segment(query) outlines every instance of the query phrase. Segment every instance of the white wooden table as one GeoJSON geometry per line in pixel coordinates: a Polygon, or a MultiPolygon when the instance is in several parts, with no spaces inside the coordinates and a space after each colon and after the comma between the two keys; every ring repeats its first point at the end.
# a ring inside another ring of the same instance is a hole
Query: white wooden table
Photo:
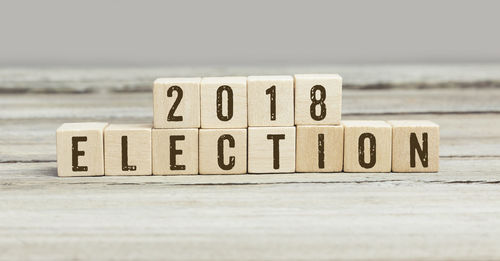
{"type": "MultiPolygon", "coordinates": [[[[398,259],[455,260],[500,259],[500,89],[496,81],[495,66],[476,67],[467,79],[460,78],[460,70],[469,71],[468,67],[436,67],[434,71],[421,66],[408,68],[393,67],[395,82],[390,82],[391,75],[371,76],[366,72],[390,72],[392,68],[340,67],[352,79],[346,78],[343,100],[343,119],[430,119],[441,125],[441,171],[437,173],[401,173],[369,174],[365,173],[233,175],[229,176],[197,176],[58,178],[56,174],[55,149],[55,129],[63,122],[87,121],[132,122],[152,122],[152,97],[149,84],[155,76],[179,75],[185,72],[201,75],[202,69],[179,68],[134,70],[130,69],[44,70],[0,69],[0,260],[84,260],[166,260],[305,260],[356,259],[387,260],[398,259]],[[456,80],[456,84],[440,84],[441,80],[456,80]],[[376,84],[380,80],[391,84],[376,84]],[[405,78],[414,84],[404,83],[405,78]]],[[[266,71],[246,69],[210,70],[208,74],[248,74],[266,71]]],[[[289,68],[270,72],[304,72],[289,68]]]]}

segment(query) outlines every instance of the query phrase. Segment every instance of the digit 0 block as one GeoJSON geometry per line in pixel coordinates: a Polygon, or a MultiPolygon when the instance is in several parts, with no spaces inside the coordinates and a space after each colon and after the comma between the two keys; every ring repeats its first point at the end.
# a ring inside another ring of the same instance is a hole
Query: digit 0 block
{"type": "Polygon", "coordinates": [[[104,155],[103,132],[108,123],[96,122],[89,122],[87,123],[66,123],[61,125],[56,131],[57,141],[57,154],[58,176],[64,177],[73,176],[104,176],[104,155]]]}
{"type": "Polygon", "coordinates": [[[297,126],[297,139],[296,144],[297,148],[296,159],[296,172],[338,172],[342,171],[343,164],[344,136],[344,131],[343,126],[339,125],[335,126],[297,126]]]}
{"type": "Polygon", "coordinates": [[[340,124],[341,116],[342,88],[342,78],[336,74],[299,74],[295,76],[295,125],[336,125],[340,124]]]}
{"type": "Polygon", "coordinates": [[[154,128],[200,128],[200,86],[201,78],[160,78],[155,81],[153,90],[154,110],[154,128]]]}
{"type": "Polygon", "coordinates": [[[208,77],[201,80],[201,128],[247,128],[247,77],[208,77]]]}
{"type": "Polygon", "coordinates": [[[198,129],[152,129],[152,143],[153,165],[153,175],[198,174],[198,129]]]}
{"type": "Polygon", "coordinates": [[[105,175],[152,175],[151,138],[151,125],[141,124],[109,124],[104,131],[105,157],[105,175]]]}
{"type": "Polygon", "coordinates": [[[248,126],[294,126],[294,81],[292,76],[248,76],[248,126]]]}
{"type": "Polygon", "coordinates": [[[295,127],[248,127],[248,173],[280,173],[295,172],[295,127]]]}
{"type": "Polygon", "coordinates": [[[201,129],[199,133],[199,141],[200,145],[199,150],[199,170],[200,174],[245,174],[247,170],[247,129],[201,129]]]}
{"type": "Polygon", "coordinates": [[[439,143],[440,141],[439,126],[431,121],[424,121],[414,120],[412,121],[403,120],[399,121],[388,121],[392,126],[393,139],[392,142],[392,172],[435,172],[439,171],[439,143]]]}
{"type": "Polygon", "coordinates": [[[344,172],[391,172],[391,164],[392,130],[391,125],[383,121],[342,121],[342,125],[344,126],[344,172]]]}

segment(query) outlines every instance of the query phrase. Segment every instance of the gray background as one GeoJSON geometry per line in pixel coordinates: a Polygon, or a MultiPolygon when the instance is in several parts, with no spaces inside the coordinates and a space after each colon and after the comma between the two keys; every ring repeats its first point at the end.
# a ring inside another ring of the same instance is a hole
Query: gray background
{"type": "Polygon", "coordinates": [[[298,1],[102,1],[97,0],[77,1],[0,1],[0,66],[76,66],[107,65],[111,66],[178,65],[271,65],[335,64],[344,63],[439,63],[500,62],[500,3],[493,1],[298,1]]]}

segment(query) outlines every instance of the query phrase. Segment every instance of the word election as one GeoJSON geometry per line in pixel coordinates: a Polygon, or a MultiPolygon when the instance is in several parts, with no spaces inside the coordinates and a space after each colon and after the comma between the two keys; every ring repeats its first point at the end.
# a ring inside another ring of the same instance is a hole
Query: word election
{"type": "Polygon", "coordinates": [[[439,125],[429,121],[341,121],[342,78],[335,74],[301,74],[293,76],[208,77],[204,78],[163,78],[155,80],[153,91],[153,125],[133,124],[111,124],[98,122],[78,123],[66,123],[57,129],[57,159],[59,176],[146,175],[275,173],[310,172],[437,172],[439,168],[439,125]]]}

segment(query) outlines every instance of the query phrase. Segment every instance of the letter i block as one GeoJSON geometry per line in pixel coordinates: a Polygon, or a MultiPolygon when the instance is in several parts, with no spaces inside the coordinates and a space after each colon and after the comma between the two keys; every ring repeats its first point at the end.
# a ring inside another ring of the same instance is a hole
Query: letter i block
{"type": "Polygon", "coordinates": [[[248,173],[280,173],[295,172],[295,140],[296,136],[295,127],[248,127],[248,173]]]}
{"type": "Polygon", "coordinates": [[[153,175],[164,175],[187,174],[198,174],[198,129],[152,129],[152,143],[153,165],[153,175]]]}
{"type": "Polygon", "coordinates": [[[342,121],[342,125],[344,126],[344,172],[391,172],[391,165],[392,129],[390,125],[384,121],[342,121]]]}
{"type": "Polygon", "coordinates": [[[392,125],[393,131],[393,139],[392,146],[393,150],[392,155],[392,172],[435,172],[439,171],[439,146],[440,138],[438,125],[430,121],[424,121],[414,120],[410,121],[404,120],[399,121],[388,121],[388,123],[392,125]]]}
{"type": "Polygon", "coordinates": [[[297,126],[297,140],[296,144],[297,148],[296,161],[296,172],[338,172],[342,171],[343,163],[343,152],[344,148],[343,144],[344,138],[344,133],[343,126],[339,125],[335,126],[297,126]]]}
{"type": "Polygon", "coordinates": [[[245,174],[247,170],[247,129],[201,129],[199,132],[199,141],[200,145],[199,150],[199,170],[200,174],[245,174]]]}
{"type": "Polygon", "coordinates": [[[154,128],[200,128],[200,86],[201,78],[160,78],[155,81],[153,91],[154,107],[154,128]]]}
{"type": "Polygon", "coordinates": [[[247,77],[208,77],[201,80],[201,128],[247,128],[247,77]]]}
{"type": "Polygon", "coordinates": [[[151,145],[151,125],[147,124],[111,124],[104,130],[105,158],[105,175],[152,175],[151,145]]]}
{"type": "Polygon", "coordinates": [[[104,153],[103,134],[105,127],[109,124],[98,122],[90,122],[88,123],[66,123],[60,126],[57,130],[57,154],[58,176],[104,176],[104,153]]]}
{"type": "Polygon", "coordinates": [[[340,124],[341,116],[342,90],[342,78],[336,74],[299,74],[295,76],[295,125],[336,125],[340,124]]]}

